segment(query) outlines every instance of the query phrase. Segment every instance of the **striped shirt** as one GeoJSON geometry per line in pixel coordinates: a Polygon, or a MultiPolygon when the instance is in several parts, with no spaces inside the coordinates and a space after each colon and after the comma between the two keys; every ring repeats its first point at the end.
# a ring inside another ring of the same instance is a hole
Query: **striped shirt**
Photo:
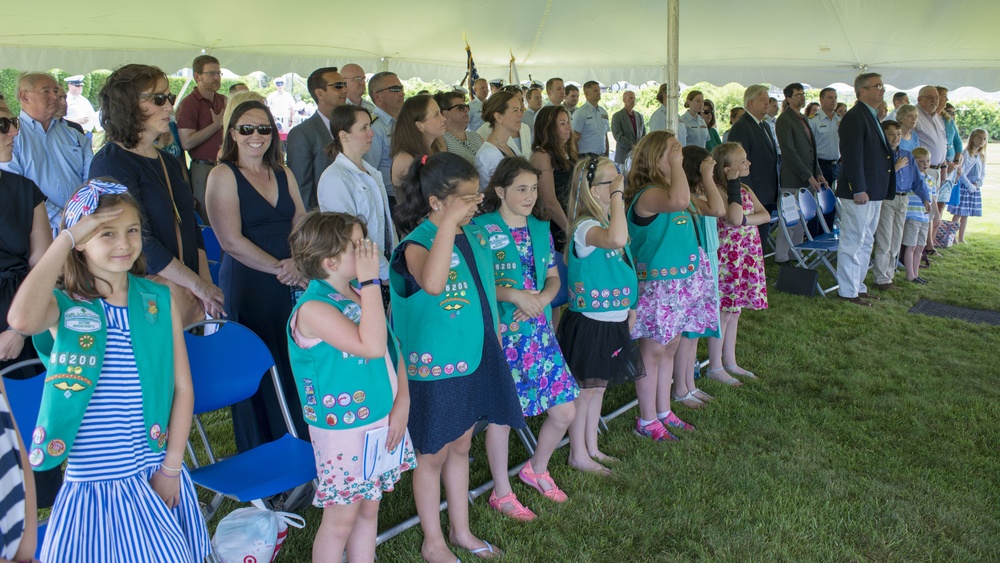
{"type": "Polygon", "coordinates": [[[23,476],[20,461],[17,437],[12,418],[5,396],[0,395],[0,496],[0,549],[0,558],[13,559],[18,548],[24,531],[24,520],[25,514],[23,476]]]}
{"type": "Polygon", "coordinates": [[[154,452],[148,447],[142,407],[142,394],[129,331],[127,307],[112,306],[102,300],[108,322],[106,353],[97,386],[86,411],[68,458],[65,481],[86,481],[119,479],[136,474],[145,468],[158,466],[164,454],[154,452]]]}

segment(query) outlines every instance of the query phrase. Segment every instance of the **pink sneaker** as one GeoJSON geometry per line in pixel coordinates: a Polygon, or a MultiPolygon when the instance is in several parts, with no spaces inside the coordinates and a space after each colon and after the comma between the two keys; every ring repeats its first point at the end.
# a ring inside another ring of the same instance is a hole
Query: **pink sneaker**
{"type": "Polygon", "coordinates": [[[668,441],[679,441],[679,438],[670,433],[659,420],[653,422],[645,426],[641,426],[637,416],[635,434],[641,437],[647,437],[657,442],[668,441]]]}
{"type": "Polygon", "coordinates": [[[659,420],[664,426],[685,431],[691,431],[696,430],[694,426],[682,420],[671,411],[669,415],[665,418],[659,420]]]}

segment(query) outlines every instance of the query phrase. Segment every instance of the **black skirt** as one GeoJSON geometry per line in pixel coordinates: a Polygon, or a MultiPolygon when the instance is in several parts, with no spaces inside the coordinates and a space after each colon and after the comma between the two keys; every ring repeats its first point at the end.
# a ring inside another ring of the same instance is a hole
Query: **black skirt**
{"type": "Polygon", "coordinates": [[[613,322],[598,321],[587,317],[581,313],[570,310],[563,314],[558,327],[557,338],[567,363],[581,388],[602,388],[635,381],[644,375],[639,368],[638,349],[637,342],[631,340],[627,321],[613,322]]]}

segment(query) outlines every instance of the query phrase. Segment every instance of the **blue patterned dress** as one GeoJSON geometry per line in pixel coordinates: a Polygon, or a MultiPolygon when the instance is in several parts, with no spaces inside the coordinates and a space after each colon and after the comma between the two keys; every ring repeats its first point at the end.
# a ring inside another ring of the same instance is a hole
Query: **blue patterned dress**
{"type": "Polygon", "coordinates": [[[200,510],[196,493],[186,469],[180,473],[180,505],[170,510],[148,483],[164,459],[165,452],[154,453],[148,446],[142,408],[142,397],[129,328],[127,308],[110,305],[102,300],[108,324],[106,353],[101,374],[69,455],[64,482],[54,504],[39,559],[45,563],[80,562],[122,563],[135,561],[178,562],[201,562],[210,552],[208,532],[200,510]]]}
{"type": "MultiPolygon", "coordinates": [[[[579,388],[567,365],[557,342],[554,330],[549,319],[544,315],[526,321],[533,329],[528,337],[521,333],[509,332],[504,324],[500,325],[504,352],[513,376],[522,411],[525,416],[538,416],[554,406],[573,400],[579,395],[579,388]]],[[[510,231],[520,257],[524,279],[523,290],[540,290],[539,281],[535,279],[535,264],[528,227],[511,227],[510,231]]],[[[548,242],[550,250],[548,268],[556,267],[552,259],[554,242],[550,234],[548,242]]]]}

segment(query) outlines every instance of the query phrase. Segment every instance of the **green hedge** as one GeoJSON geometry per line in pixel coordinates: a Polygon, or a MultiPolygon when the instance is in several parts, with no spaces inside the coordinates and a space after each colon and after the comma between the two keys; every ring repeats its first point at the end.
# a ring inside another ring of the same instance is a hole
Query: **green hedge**
{"type": "Polygon", "coordinates": [[[1000,135],[1000,103],[982,100],[972,100],[954,103],[956,110],[956,122],[960,135],[965,139],[974,129],[981,128],[986,130],[990,140],[996,140],[1000,135]]]}

